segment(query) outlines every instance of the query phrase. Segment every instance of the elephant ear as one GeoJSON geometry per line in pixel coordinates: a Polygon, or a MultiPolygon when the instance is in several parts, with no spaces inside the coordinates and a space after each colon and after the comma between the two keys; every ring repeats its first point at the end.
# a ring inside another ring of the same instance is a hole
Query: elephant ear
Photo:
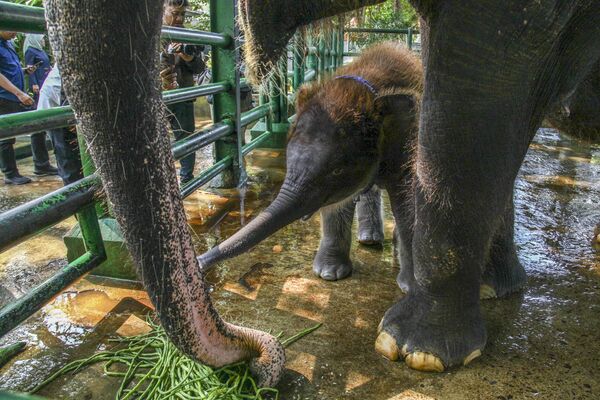
{"type": "Polygon", "coordinates": [[[416,91],[410,90],[399,90],[401,91],[387,92],[382,92],[377,97],[374,104],[376,113],[382,118],[393,115],[396,117],[401,116],[405,116],[408,118],[413,118],[418,112],[420,97],[416,91]]]}
{"type": "Polygon", "coordinates": [[[305,109],[305,108],[308,103],[317,93],[321,89],[322,85],[315,83],[311,83],[309,84],[305,84],[300,87],[296,95],[296,108],[297,112],[300,112],[305,109]]]}

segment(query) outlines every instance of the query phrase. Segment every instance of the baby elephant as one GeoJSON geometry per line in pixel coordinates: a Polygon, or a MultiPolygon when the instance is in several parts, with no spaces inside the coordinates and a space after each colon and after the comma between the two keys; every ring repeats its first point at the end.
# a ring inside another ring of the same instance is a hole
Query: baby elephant
{"type": "MultiPolygon", "coordinates": [[[[199,257],[203,270],[219,261],[242,253],[286,225],[320,209],[323,235],[313,267],[316,274],[324,279],[333,280],[344,278],[353,271],[350,260],[351,228],[357,195],[368,194],[361,206],[380,207],[377,191],[364,192],[375,185],[388,191],[398,229],[410,229],[410,205],[406,200],[411,187],[410,154],[417,127],[418,106],[422,89],[422,67],[420,61],[407,50],[396,44],[387,42],[370,48],[352,63],[339,69],[332,78],[320,83],[304,86],[297,94],[297,120],[291,130],[287,147],[287,173],[278,196],[269,207],[243,228],[221,244],[199,257]]],[[[411,279],[412,271],[402,271],[399,278],[400,286],[405,286],[405,279],[411,279]]],[[[373,209],[360,215],[380,215],[380,209],[373,209]]],[[[410,244],[396,243],[401,248],[410,244]]]]}

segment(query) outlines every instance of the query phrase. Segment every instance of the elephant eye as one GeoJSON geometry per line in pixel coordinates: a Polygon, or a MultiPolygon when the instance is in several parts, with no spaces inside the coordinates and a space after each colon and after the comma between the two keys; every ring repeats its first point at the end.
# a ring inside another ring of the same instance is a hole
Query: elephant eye
{"type": "Polygon", "coordinates": [[[338,176],[338,175],[342,174],[343,170],[342,168],[337,168],[333,170],[332,173],[334,176],[338,176]]]}

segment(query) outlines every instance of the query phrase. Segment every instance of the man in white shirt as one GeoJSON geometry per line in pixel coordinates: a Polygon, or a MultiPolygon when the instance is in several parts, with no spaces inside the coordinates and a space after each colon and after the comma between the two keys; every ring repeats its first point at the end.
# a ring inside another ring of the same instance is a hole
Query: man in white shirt
{"type": "MultiPolygon", "coordinates": [[[[65,128],[53,129],[47,131],[53,143],[59,174],[65,185],[75,182],[83,177],[82,167],[75,125],[65,128]]],[[[45,80],[40,92],[37,110],[53,108],[68,104],[62,91],[62,83],[58,67],[56,64],[45,80]]]]}

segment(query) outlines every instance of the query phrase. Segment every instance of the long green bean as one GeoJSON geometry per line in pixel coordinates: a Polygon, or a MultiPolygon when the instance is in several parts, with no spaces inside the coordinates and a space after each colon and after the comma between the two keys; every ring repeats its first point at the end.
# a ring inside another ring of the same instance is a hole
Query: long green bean
{"type": "MultiPolygon", "coordinates": [[[[68,374],[74,374],[86,367],[99,362],[104,362],[103,368],[105,375],[119,378],[121,382],[116,395],[116,400],[125,400],[142,399],[147,400],[170,399],[193,400],[191,399],[255,400],[274,399],[278,399],[279,391],[274,388],[259,388],[250,373],[248,365],[242,362],[216,369],[211,368],[195,361],[180,352],[170,341],[160,326],[149,320],[152,331],[138,336],[108,339],[116,345],[115,350],[99,352],[85,359],[74,361],[64,366],[35,388],[32,392],[36,392],[59,377],[68,374]]],[[[286,347],[319,328],[322,324],[318,324],[286,339],[281,342],[286,347]]],[[[279,333],[276,337],[281,338],[284,333],[279,333]]]]}

